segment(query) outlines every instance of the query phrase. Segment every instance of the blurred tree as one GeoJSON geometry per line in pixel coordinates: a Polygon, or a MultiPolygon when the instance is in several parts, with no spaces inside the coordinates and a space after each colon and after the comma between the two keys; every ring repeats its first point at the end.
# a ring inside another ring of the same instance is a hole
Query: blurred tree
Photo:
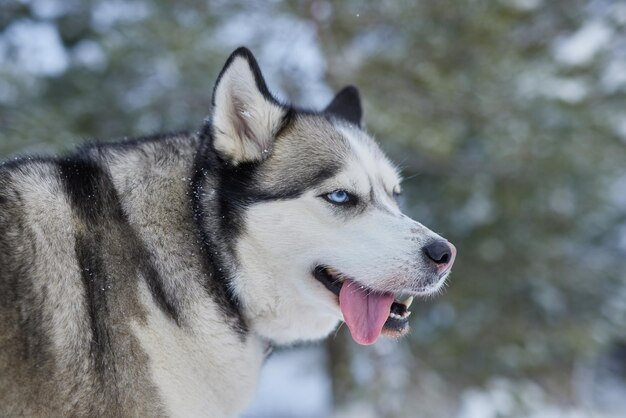
{"type": "MultiPolygon", "coordinates": [[[[367,127],[404,168],[408,212],[458,245],[459,256],[449,288],[442,297],[413,304],[412,334],[391,352],[385,346],[365,349],[350,343],[344,328],[328,343],[337,404],[368,399],[378,406],[378,415],[404,416],[445,390],[450,397],[469,386],[484,384],[494,376],[536,379],[548,393],[565,397],[573,390],[568,382],[577,364],[623,337],[626,314],[626,180],[625,47],[626,6],[623,2],[515,0],[336,2],[317,0],[260,3],[249,1],[130,1],[24,0],[0,5],[0,156],[65,150],[87,138],[113,138],[165,130],[195,129],[208,113],[212,84],[228,52],[245,42],[257,53],[271,85],[281,96],[309,106],[322,106],[332,91],[347,83],[359,85],[364,96],[367,127]]],[[[442,416],[441,410],[433,409],[432,416],[442,416]]]]}

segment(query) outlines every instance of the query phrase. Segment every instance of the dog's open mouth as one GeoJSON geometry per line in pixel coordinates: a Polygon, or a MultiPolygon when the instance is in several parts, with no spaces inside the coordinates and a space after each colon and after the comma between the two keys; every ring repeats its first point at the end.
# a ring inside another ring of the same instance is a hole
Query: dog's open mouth
{"type": "Polygon", "coordinates": [[[318,265],[313,272],[314,277],[319,281],[329,290],[339,297],[339,304],[346,323],[354,340],[358,343],[365,345],[372,344],[381,334],[395,337],[404,335],[409,331],[408,318],[411,312],[408,310],[413,300],[412,296],[395,295],[391,293],[380,293],[361,285],[355,281],[332,268],[318,265]]]}

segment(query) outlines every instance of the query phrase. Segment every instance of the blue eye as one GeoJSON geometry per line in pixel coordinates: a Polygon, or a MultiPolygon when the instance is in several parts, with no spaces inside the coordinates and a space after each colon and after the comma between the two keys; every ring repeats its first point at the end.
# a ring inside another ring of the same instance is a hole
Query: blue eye
{"type": "Polygon", "coordinates": [[[349,202],[351,197],[349,193],[343,190],[337,190],[333,192],[325,195],[324,194],[324,198],[328,201],[332,203],[341,205],[349,202]]]}

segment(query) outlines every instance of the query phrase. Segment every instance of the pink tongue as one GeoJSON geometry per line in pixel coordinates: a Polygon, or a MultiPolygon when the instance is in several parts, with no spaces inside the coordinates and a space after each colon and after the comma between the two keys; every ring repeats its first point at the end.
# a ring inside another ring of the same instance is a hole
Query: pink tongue
{"type": "Polygon", "coordinates": [[[374,343],[380,335],[384,324],[389,316],[391,306],[394,300],[394,296],[390,294],[371,293],[371,290],[362,287],[357,283],[347,279],[343,284],[339,296],[340,307],[343,314],[344,320],[347,324],[353,338],[358,344],[367,345],[374,343]]]}

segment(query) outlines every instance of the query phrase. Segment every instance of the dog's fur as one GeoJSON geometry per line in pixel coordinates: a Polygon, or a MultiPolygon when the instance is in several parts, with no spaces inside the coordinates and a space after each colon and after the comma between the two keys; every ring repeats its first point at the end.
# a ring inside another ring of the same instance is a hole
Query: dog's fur
{"type": "Polygon", "coordinates": [[[197,133],[161,136],[117,143],[95,143],[63,158],[25,158],[0,165],[0,416],[53,416],[236,416],[251,400],[266,346],[319,339],[328,335],[343,317],[336,296],[312,276],[317,265],[331,266],[375,291],[417,294],[434,293],[448,274],[436,274],[421,248],[439,236],[401,214],[393,196],[400,191],[400,175],[361,127],[361,109],[357,91],[348,87],[322,112],[303,111],[278,102],[269,92],[251,52],[241,47],[230,56],[215,85],[212,114],[197,133]],[[359,199],[341,207],[324,198],[333,190],[348,190],[359,199]]]}

